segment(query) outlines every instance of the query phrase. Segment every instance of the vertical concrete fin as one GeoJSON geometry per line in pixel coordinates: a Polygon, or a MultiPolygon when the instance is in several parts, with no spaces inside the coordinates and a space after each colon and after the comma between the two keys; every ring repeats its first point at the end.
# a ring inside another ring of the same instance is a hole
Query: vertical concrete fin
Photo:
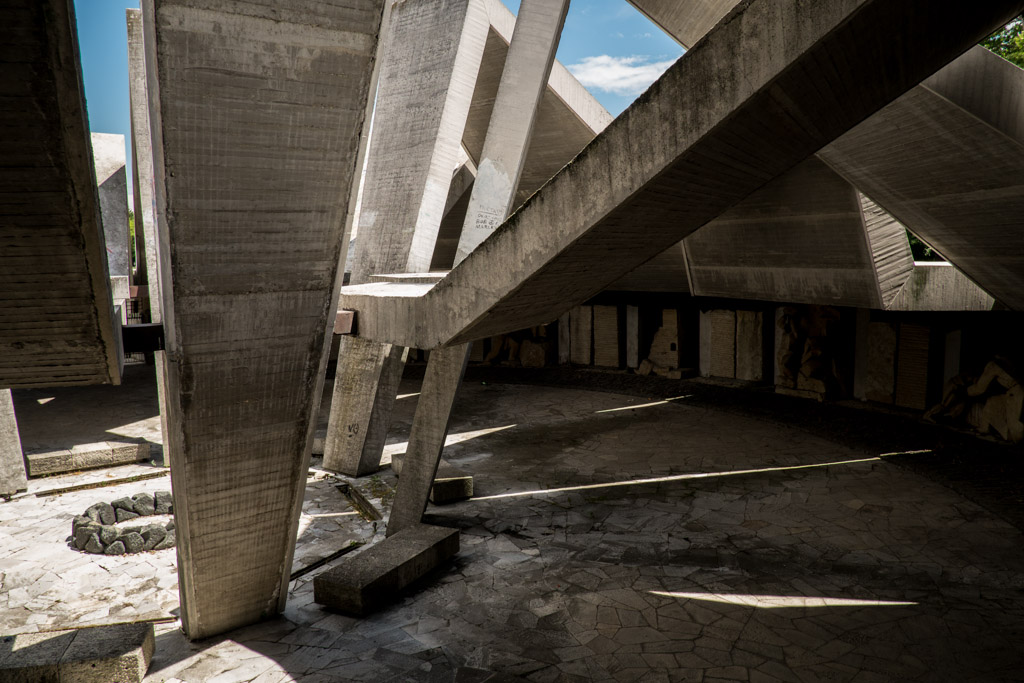
{"type": "Polygon", "coordinates": [[[877,279],[882,308],[888,308],[913,271],[914,266],[913,257],[906,228],[898,221],[861,192],[857,192],[861,208],[862,218],[872,258],[877,279]]]}

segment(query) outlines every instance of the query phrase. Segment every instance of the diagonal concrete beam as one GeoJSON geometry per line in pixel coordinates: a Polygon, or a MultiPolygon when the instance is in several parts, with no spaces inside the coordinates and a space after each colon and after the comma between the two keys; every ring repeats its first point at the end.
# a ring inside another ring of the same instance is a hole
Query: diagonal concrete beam
{"type": "Polygon", "coordinates": [[[721,214],[923,80],[1022,10],[1022,0],[1003,0],[982,5],[944,7],[918,0],[831,0],[810,5],[792,0],[776,1],[754,0],[742,3],[561,172],[518,211],[476,251],[436,286],[372,285],[350,288],[343,295],[343,306],[357,311],[360,335],[426,348],[459,343],[552,320],[721,214]],[[512,271],[497,265],[517,263],[512,271]]]}
{"type": "Polygon", "coordinates": [[[313,427],[343,270],[348,209],[374,77],[374,61],[384,1],[310,2],[275,7],[201,0],[143,0],[153,132],[157,204],[167,350],[168,442],[177,526],[179,579],[183,625],[190,638],[203,638],[274,615],[284,607],[311,447],[313,427]]]}
{"type": "Polygon", "coordinates": [[[4,50],[0,58],[0,88],[5,104],[0,114],[0,263],[0,388],[120,383],[120,336],[114,315],[84,95],[73,4],[64,0],[16,0],[3,4],[4,50]]]}
{"type": "Polygon", "coordinates": [[[687,49],[692,47],[738,4],[739,0],[628,0],[632,5],[687,49]]]}

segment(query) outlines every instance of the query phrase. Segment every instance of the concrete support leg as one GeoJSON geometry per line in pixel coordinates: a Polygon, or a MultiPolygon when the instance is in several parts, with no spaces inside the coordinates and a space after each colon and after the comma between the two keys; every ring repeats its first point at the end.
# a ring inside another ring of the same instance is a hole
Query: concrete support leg
{"type": "MultiPolygon", "coordinates": [[[[569,4],[568,0],[524,0],[521,6],[490,122],[456,257],[457,263],[474,250],[505,218],[510,210],[530,139],[538,104],[548,79],[569,4]]],[[[387,531],[389,536],[420,522],[434,480],[446,437],[451,410],[469,358],[469,344],[432,349],[415,416],[387,531]]]]}
{"type": "Polygon", "coordinates": [[[386,532],[390,536],[421,521],[434,480],[447,434],[449,419],[469,356],[469,344],[432,349],[423,382],[406,453],[403,460],[401,477],[396,491],[386,532]]]}
{"type": "Polygon", "coordinates": [[[274,16],[247,5],[209,0],[142,0],[152,135],[154,162],[166,349],[168,437],[177,532],[177,560],[183,627],[191,640],[208,637],[276,615],[285,605],[319,401],[344,268],[351,189],[358,179],[362,134],[374,88],[377,39],[385,7],[384,0],[349,3],[314,1],[293,4],[274,16]]]}
{"type": "MultiPolygon", "coordinates": [[[[485,4],[471,0],[426,0],[396,4],[390,19],[380,77],[373,136],[369,149],[352,272],[352,284],[364,283],[374,274],[423,272],[429,269],[470,105],[489,27],[485,4]]],[[[405,360],[402,350],[368,340],[343,340],[339,353],[324,459],[325,468],[358,477],[377,470],[405,360]]]]}
{"type": "MultiPolygon", "coordinates": [[[[149,89],[147,80],[142,9],[126,9],[129,67],[129,93],[131,116],[133,190],[136,239],[137,283],[145,286],[150,323],[163,323],[161,293],[158,226],[154,198],[155,183],[149,109],[149,89]]],[[[154,359],[163,449],[162,465],[170,465],[166,401],[166,363],[164,351],[154,353],[154,359]]]]}
{"type": "Polygon", "coordinates": [[[26,489],[27,481],[25,466],[13,403],[11,389],[0,390],[0,496],[9,496],[26,489]]]}
{"type": "Polygon", "coordinates": [[[356,477],[373,473],[378,469],[407,353],[406,349],[346,335],[341,337],[339,349],[339,366],[332,395],[331,414],[326,438],[323,465],[325,469],[356,477]]]}

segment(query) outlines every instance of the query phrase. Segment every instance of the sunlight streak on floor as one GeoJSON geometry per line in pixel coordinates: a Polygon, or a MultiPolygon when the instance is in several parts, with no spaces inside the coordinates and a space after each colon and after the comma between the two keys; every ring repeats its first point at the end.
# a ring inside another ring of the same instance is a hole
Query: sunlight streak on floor
{"type": "Polygon", "coordinates": [[[904,601],[891,601],[805,596],[757,595],[749,594],[718,594],[714,593],[647,591],[651,594],[666,597],[705,601],[751,607],[762,609],[795,608],[828,607],[866,607],[889,606],[912,606],[920,603],[904,601]]]}
{"type": "Polygon", "coordinates": [[[630,405],[614,408],[595,411],[596,414],[614,412],[665,405],[673,401],[676,401],[692,397],[692,395],[680,395],[682,396],[673,397],[658,401],[634,405],[630,405]]]}
{"type": "Polygon", "coordinates": [[[874,462],[880,461],[880,457],[865,458],[803,465],[786,466],[704,473],[693,473],[611,482],[506,493],[472,498],[471,501],[530,496],[535,495],[638,485],[663,483],[679,481],[721,477],[797,470],[874,462]]]}

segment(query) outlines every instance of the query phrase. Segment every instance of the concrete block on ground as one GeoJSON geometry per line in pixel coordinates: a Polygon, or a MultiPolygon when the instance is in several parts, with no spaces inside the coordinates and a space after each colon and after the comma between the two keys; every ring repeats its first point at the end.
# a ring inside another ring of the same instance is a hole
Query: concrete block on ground
{"type": "Polygon", "coordinates": [[[619,364],[620,349],[619,345],[618,310],[616,306],[593,306],[594,364],[598,366],[618,368],[619,364]]]}
{"type": "Polygon", "coordinates": [[[0,495],[10,495],[26,489],[27,485],[26,469],[10,390],[0,390],[0,495]]]}
{"type": "Polygon", "coordinates": [[[0,638],[0,680],[21,683],[141,683],[148,669],[155,646],[153,626],[150,622],[16,635],[0,638]]]}
{"type": "Polygon", "coordinates": [[[339,612],[361,616],[369,613],[389,602],[402,590],[455,555],[459,549],[459,530],[419,523],[408,527],[358,554],[346,559],[314,578],[314,601],[339,612]]]}
{"type": "Polygon", "coordinates": [[[29,476],[33,477],[89,469],[114,466],[148,461],[152,453],[149,442],[134,443],[124,442],[99,442],[95,443],[77,445],[70,449],[32,453],[25,456],[29,476]]]}
{"type": "Polygon", "coordinates": [[[895,404],[902,407],[924,410],[926,406],[930,332],[927,326],[902,323],[899,327],[895,404]]]}
{"type": "Polygon", "coordinates": [[[625,332],[626,342],[626,364],[628,368],[637,368],[639,364],[639,308],[636,306],[626,306],[626,328],[625,332]]]}
{"type": "Polygon", "coordinates": [[[662,325],[656,332],[653,340],[648,358],[656,366],[666,368],[678,368],[680,363],[678,324],[678,312],[674,309],[664,309],[662,313],[662,325]]]}
{"type": "Polygon", "coordinates": [[[568,312],[560,316],[558,320],[558,363],[561,365],[568,365],[571,361],[571,336],[570,313],[568,312]]]}
{"type": "Polygon", "coordinates": [[[474,492],[474,479],[471,474],[442,460],[439,464],[431,489],[429,497],[430,502],[436,505],[443,505],[471,498],[474,492]]]}
{"type": "Polygon", "coordinates": [[[573,364],[590,365],[592,359],[591,350],[593,315],[592,306],[579,306],[571,310],[570,317],[570,359],[573,364]]]}
{"type": "Polygon", "coordinates": [[[736,311],[736,341],[735,375],[737,379],[759,382],[763,379],[763,317],[760,311],[744,311],[736,311]]]}
{"type": "Polygon", "coordinates": [[[700,371],[702,376],[732,378],[736,376],[736,311],[717,309],[708,311],[702,311],[700,315],[700,371]]]}
{"type": "Polygon", "coordinates": [[[868,400],[891,404],[894,398],[895,375],[896,335],[895,329],[887,323],[876,322],[868,324],[865,383],[864,396],[868,400]]]}

